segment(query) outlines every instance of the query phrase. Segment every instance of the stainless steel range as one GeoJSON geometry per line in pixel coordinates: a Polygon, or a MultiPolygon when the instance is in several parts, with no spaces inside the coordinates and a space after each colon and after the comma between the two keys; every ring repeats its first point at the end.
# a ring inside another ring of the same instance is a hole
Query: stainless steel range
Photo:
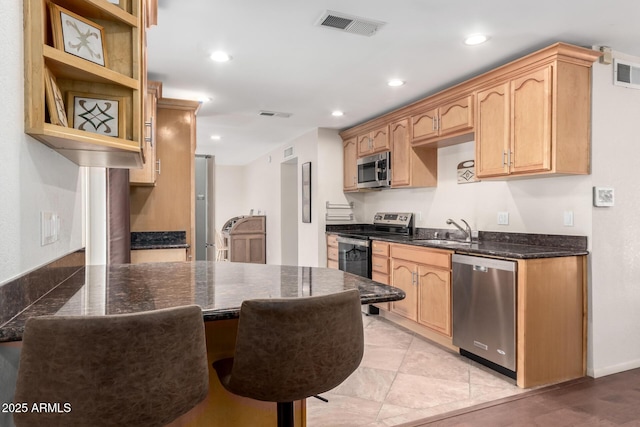
{"type": "Polygon", "coordinates": [[[390,236],[412,236],[414,229],[413,213],[379,212],[374,215],[373,226],[354,231],[342,232],[338,238],[339,258],[339,269],[343,271],[359,275],[364,277],[371,278],[371,259],[370,242],[371,238],[390,236]]]}

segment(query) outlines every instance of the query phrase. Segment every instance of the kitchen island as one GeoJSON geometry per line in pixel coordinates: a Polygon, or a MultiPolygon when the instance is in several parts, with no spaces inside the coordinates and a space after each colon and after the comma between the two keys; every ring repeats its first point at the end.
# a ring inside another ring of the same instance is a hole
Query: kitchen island
{"type": "MultiPolygon", "coordinates": [[[[207,340],[208,357],[210,362],[233,355],[240,305],[245,299],[264,298],[292,298],[329,294],[351,289],[359,289],[363,304],[399,300],[405,297],[402,290],[377,283],[372,280],[335,270],[323,268],[198,261],[171,263],[152,263],[132,265],[90,266],[81,269],[12,319],[0,326],[0,345],[19,346],[26,320],[30,317],[41,315],[99,315],[129,313],[197,303],[202,308],[207,340]]],[[[271,426],[276,422],[275,404],[255,401],[232,395],[224,390],[218,381],[216,373],[211,368],[209,397],[173,425],[206,426],[230,426],[234,425],[271,426]]],[[[296,402],[296,426],[305,426],[305,402],[296,402]]]]}

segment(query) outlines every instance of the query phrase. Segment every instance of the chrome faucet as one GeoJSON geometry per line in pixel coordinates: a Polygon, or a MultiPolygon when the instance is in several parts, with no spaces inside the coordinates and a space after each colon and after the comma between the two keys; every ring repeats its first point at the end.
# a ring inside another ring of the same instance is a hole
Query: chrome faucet
{"type": "Polygon", "coordinates": [[[449,225],[453,224],[456,227],[464,233],[465,233],[465,242],[471,243],[472,239],[472,233],[471,228],[467,222],[463,219],[460,220],[465,224],[466,228],[467,229],[463,229],[461,226],[451,219],[449,219],[445,222],[449,225]]]}

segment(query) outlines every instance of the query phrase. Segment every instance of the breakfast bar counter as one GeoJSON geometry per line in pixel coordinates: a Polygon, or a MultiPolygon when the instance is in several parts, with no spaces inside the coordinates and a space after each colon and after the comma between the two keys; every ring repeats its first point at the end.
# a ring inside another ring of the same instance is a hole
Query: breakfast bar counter
{"type": "MultiPolygon", "coordinates": [[[[207,344],[207,352],[210,365],[217,360],[233,356],[240,307],[243,300],[261,298],[293,298],[331,294],[350,289],[359,289],[362,304],[400,300],[406,296],[402,290],[375,282],[369,279],[336,270],[324,268],[219,262],[196,261],[192,262],[132,264],[105,266],[88,266],[80,269],[13,318],[0,326],[0,351],[4,346],[19,347],[26,319],[41,315],[102,315],[138,312],[197,303],[202,308],[207,344]]],[[[209,394],[203,402],[175,422],[170,426],[272,426],[276,424],[276,403],[257,401],[236,396],[223,389],[214,370],[210,366],[209,379],[209,394]]],[[[295,426],[306,426],[306,403],[298,400],[295,404],[295,426]]],[[[329,310],[327,316],[333,315],[329,310]]]]}

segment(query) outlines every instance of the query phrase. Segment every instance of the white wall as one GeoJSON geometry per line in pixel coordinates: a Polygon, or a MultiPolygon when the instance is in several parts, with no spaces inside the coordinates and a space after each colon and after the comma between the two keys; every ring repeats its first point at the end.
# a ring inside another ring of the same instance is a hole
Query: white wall
{"type": "Polygon", "coordinates": [[[23,21],[22,17],[23,1],[3,1],[0,16],[0,38],[2,45],[0,52],[0,87],[2,91],[2,102],[0,106],[0,128],[2,132],[0,139],[0,200],[0,228],[2,235],[0,242],[0,284],[78,249],[83,247],[83,219],[82,180],[79,167],[24,133],[24,88],[23,21]],[[61,219],[60,241],[44,246],[40,246],[40,211],[52,211],[58,213],[61,219]]]}
{"type": "MultiPolygon", "coordinates": [[[[640,157],[640,91],[613,85],[613,66],[595,63],[593,70],[593,109],[592,113],[593,163],[592,176],[594,185],[615,188],[615,207],[593,208],[593,235],[591,263],[592,280],[590,285],[591,305],[590,360],[595,377],[625,370],[640,367],[640,335],[638,331],[640,320],[640,224],[637,217],[640,210],[640,195],[636,181],[637,162],[640,157]]],[[[615,51],[614,56],[640,63],[640,58],[627,57],[615,51]]]]}
{"type": "Polygon", "coordinates": [[[474,230],[579,235],[589,235],[591,224],[591,176],[552,177],[503,181],[484,181],[462,184],[457,184],[457,165],[461,162],[474,159],[475,142],[461,144],[438,149],[438,183],[436,188],[394,189],[364,194],[365,222],[371,222],[376,211],[396,211],[417,213],[416,227],[453,228],[445,223],[447,219],[465,219],[474,230]],[[568,227],[563,225],[563,211],[574,211],[574,226],[568,227]],[[500,210],[509,212],[509,225],[497,225],[497,214],[500,210]]]}
{"type": "Polygon", "coordinates": [[[225,222],[232,217],[249,214],[249,208],[246,202],[246,190],[245,166],[235,166],[215,165],[215,227],[217,231],[221,230],[225,222]]]}

